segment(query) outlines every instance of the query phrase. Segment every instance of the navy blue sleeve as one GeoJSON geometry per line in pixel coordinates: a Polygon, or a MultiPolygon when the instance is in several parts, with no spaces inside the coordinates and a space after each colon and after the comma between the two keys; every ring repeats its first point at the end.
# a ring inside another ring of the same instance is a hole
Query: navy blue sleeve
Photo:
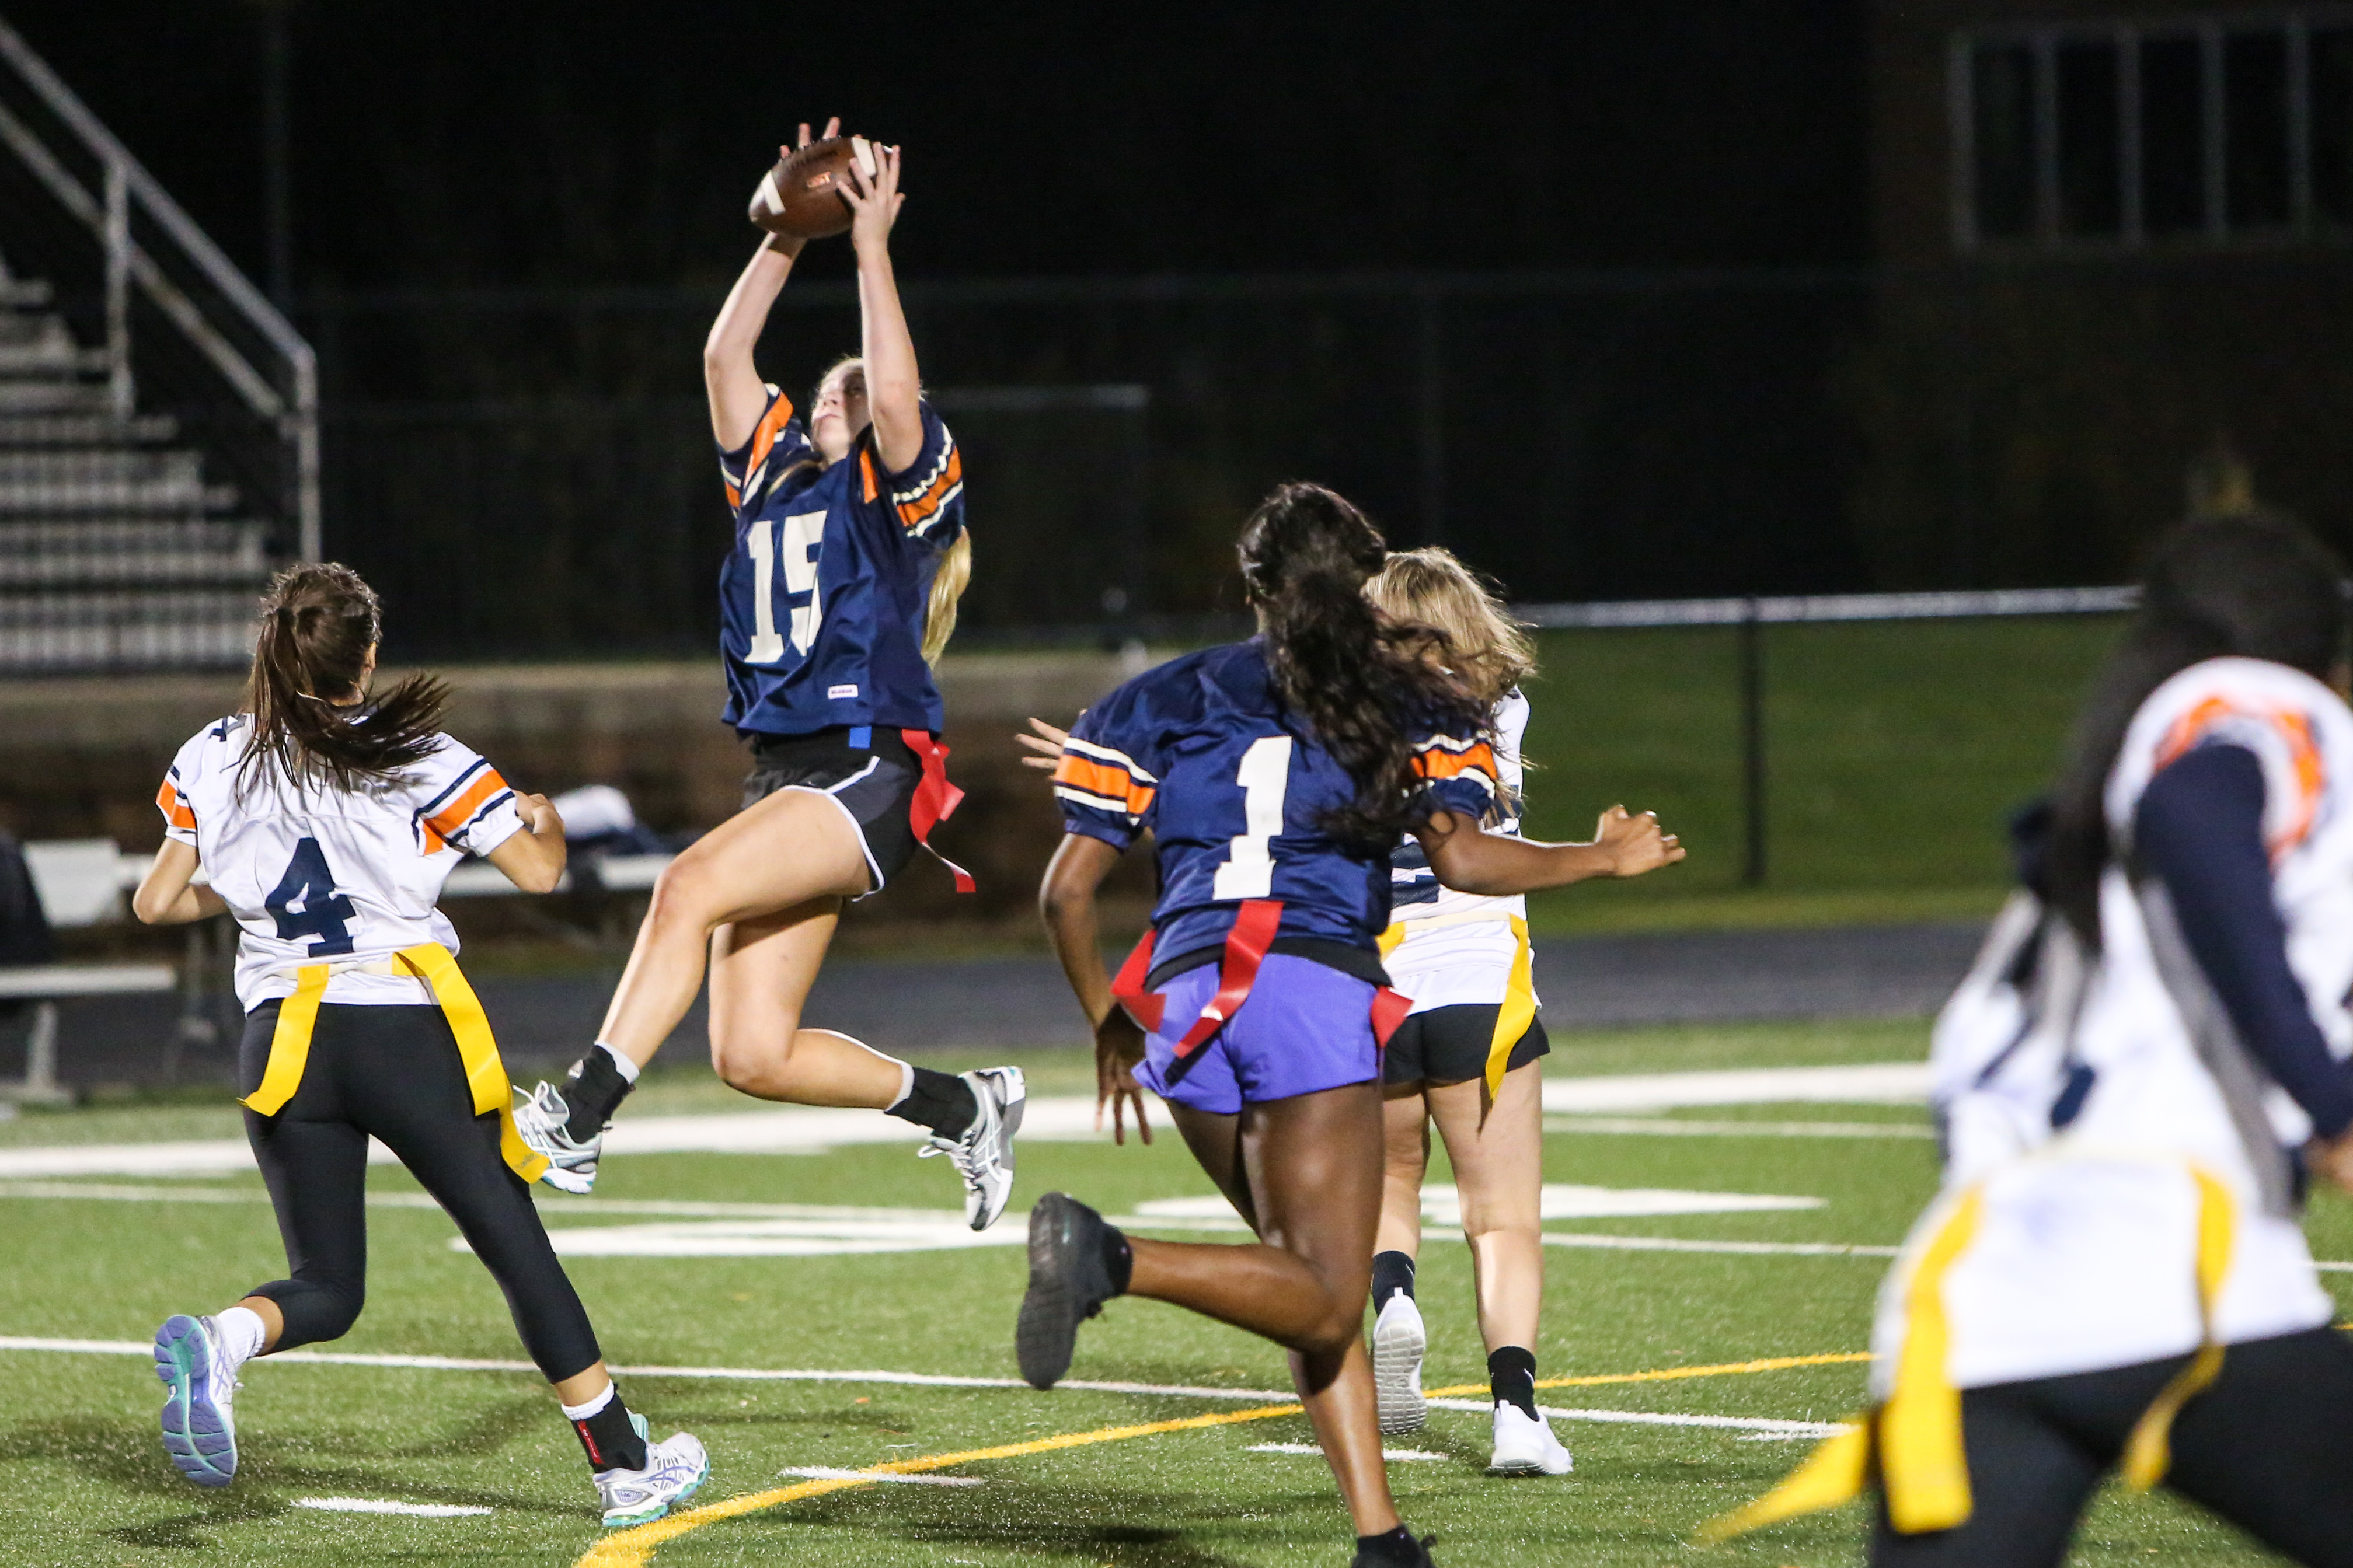
{"type": "Polygon", "coordinates": [[[2274,900],[2270,863],[2262,831],[2266,791],[2261,762],[2245,747],[2224,743],[2201,744],[2158,773],[2142,797],[2135,819],[2134,842],[2141,860],[2165,885],[2188,945],[2249,1049],[2312,1120],[2318,1136],[2332,1139],[2353,1124],[2353,1071],[2334,1058],[2314,1018],[2306,994],[2287,959],[2285,926],[2274,900]]]}

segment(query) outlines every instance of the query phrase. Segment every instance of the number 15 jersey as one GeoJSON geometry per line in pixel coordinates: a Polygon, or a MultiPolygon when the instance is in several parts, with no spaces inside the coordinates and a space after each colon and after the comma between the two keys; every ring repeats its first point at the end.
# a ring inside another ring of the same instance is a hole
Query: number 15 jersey
{"type": "Polygon", "coordinates": [[[469,854],[486,855],[522,826],[511,787],[482,757],[443,734],[436,750],[400,775],[346,793],[322,784],[300,790],[275,766],[252,769],[250,789],[240,794],[237,776],[250,727],[250,717],[237,714],[209,725],[183,745],[157,796],[169,839],[195,847],[201,866],[241,927],[235,984],[245,1010],[292,993],[298,968],[321,962],[337,967],[322,1000],[332,1004],[413,1005],[433,1000],[425,983],[406,975],[359,973],[357,968],[420,943],[438,942],[455,953],[459,939],[435,905],[448,875],[469,854]]]}
{"type": "Polygon", "coordinates": [[[723,720],[740,731],[790,736],[837,727],[879,726],[938,732],[944,726],[943,704],[922,651],[931,584],[941,553],[965,528],[961,458],[951,434],[927,403],[920,405],[923,444],[906,471],[889,472],[870,428],[858,436],[845,459],[822,468],[789,400],[771,387],[768,406],[745,446],[720,454],[722,477],[735,521],[735,543],[721,573],[722,639],[729,691],[723,720]]]}
{"type": "MultiPolygon", "coordinates": [[[[1371,951],[1390,916],[1390,868],[1387,853],[1368,855],[1338,843],[1320,825],[1326,812],[1355,798],[1356,784],[1337,761],[1276,700],[1260,639],[1180,657],[1122,685],[1081,716],[1059,762],[1054,783],[1067,831],[1093,837],[1124,849],[1147,826],[1155,834],[1161,891],[1153,919],[1162,962],[1222,943],[1244,900],[1281,900],[1280,938],[1312,939],[1371,951]]],[[[1447,737],[1425,730],[1412,734],[1428,808],[1483,819],[1495,805],[1496,768],[1491,742],[1483,736],[1447,737]]]]}

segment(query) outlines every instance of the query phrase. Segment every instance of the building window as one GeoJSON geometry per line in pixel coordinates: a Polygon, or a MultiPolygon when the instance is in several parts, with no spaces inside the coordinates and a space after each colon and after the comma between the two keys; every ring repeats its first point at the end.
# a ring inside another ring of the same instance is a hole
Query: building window
{"type": "Polygon", "coordinates": [[[2353,240],[2353,7],[2150,23],[2081,24],[1980,31],[1957,37],[1951,53],[1956,241],[1962,249],[2256,243],[2313,237],[2353,240]]]}

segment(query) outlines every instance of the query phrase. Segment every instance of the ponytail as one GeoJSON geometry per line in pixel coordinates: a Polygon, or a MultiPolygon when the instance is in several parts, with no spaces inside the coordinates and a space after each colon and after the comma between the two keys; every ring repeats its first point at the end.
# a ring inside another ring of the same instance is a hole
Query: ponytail
{"type": "Polygon", "coordinates": [[[1255,510],[1240,535],[1240,552],[1246,592],[1258,612],[1276,695],[1346,771],[1358,788],[1355,801],[1328,812],[1323,826],[1336,838],[1362,849],[1384,852],[1419,819],[1414,803],[1420,784],[1409,723],[1464,736],[1482,731],[1490,722],[1486,709],[1445,668],[1446,638],[1431,627],[1386,623],[1365,595],[1366,583],[1388,558],[1382,536],[1356,507],[1335,492],[1314,484],[1289,483],[1280,487],[1255,510]]]}
{"type": "Polygon", "coordinates": [[[279,773],[301,788],[322,784],[344,793],[411,766],[432,752],[449,693],[445,684],[426,675],[412,675],[379,699],[363,701],[371,653],[381,638],[380,604],[372,589],[351,568],[334,563],[304,563],[280,571],[266,592],[245,702],[251,722],[238,770],[237,789],[245,794],[259,775],[279,773]]]}
{"type": "Polygon", "coordinates": [[[928,593],[927,612],[922,644],[923,656],[927,664],[936,666],[956,627],[959,600],[969,583],[972,568],[972,547],[968,531],[960,531],[938,560],[928,593]]]}

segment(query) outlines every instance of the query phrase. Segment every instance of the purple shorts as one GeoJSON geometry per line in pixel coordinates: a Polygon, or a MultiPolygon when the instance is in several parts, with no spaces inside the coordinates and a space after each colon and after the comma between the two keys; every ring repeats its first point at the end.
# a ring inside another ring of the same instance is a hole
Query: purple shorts
{"type": "Polygon", "coordinates": [[[1175,1047],[1219,989],[1221,967],[1213,962],[1185,972],[1166,984],[1164,1022],[1171,1033],[1150,1035],[1137,1079],[1164,1099],[1216,1115],[1238,1113],[1245,1103],[1269,1101],[1379,1079],[1380,1052],[1370,1017],[1376,986],[1306,957],[1275,952],[1263,959],[1245,1004],[1219,1031],[1181,1061],[1175,1047]]]}

